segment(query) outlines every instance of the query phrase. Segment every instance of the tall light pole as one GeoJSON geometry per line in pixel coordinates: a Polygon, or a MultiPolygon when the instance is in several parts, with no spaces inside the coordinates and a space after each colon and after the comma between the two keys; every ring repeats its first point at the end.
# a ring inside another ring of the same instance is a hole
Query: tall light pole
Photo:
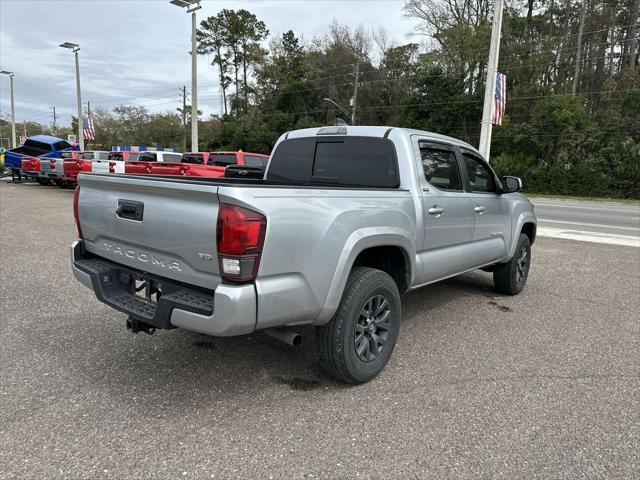
{"type": "Polygon", "coordinates": [[[192,48],[191,52],[192,70],[192,96],[191,115],[192,129],[191,152],[199,152],[198,143],[198,116],[197,93],[197,57],[196,32],[197,24],[195,12],[201,8],[200,0],[170,0],[170,3],[181,8],[187,8],[186,12],[192,14],[192,31],[191,36],[192,48]]]}
{"type": "Polygon", "coordinates": [[[14,91],[14,87],[13,80],[15,76],[13,72],[2,70],[0,74],[7,75],[10,77],[10,89],[11,107],[12,123],[12,127],[11,148],[16,148],[17,146],[16,140],[15,117],[15,110],[14,91]]]}
{"type": "Polygon", "coordinates": [[[71,42],[64,42],[60,47],[72,50],[75,56],[76,83],[77,97],[77,105],[78,131],[77,133],[80,150],[83,151],[84,149],[83,122],[80,81],[79,60],[78,52],[80,49],[79,45],[71,42]]]}
{"type": "MultiPolygon", "coordinates": [[[[330,103],[336,107],[341,111],[349,118],[351,114],[345,109],[343,107],[333,100],[329,98],[323,98],[323,101],[329,102],[330,103]]],[[[353,122],[353,117],[352,120],[353,122]]]]}
{"type": "Polygon", "coordinates": [[[490,152],[492,128],[491,117],[492,109],[495,99],[496,82],[497,68],[499,56],[500,41],[503,12],[503,0],[496,0],[495,2],[489,56],[488,62],[484,101],[479,149],[484,158],[488,161],[490,152]]]}

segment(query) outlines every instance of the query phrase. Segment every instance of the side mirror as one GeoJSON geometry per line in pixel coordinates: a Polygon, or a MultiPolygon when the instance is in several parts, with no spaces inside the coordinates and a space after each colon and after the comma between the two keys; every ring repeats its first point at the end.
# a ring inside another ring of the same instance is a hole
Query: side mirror
{"type": "Polygon", "coordinates": [[[522,181],[519,177],[510,176],[506,176],[502,178],[503,191],[502,189],[503,194],[519,192],[522,190],[523,186],[522,181]]]}

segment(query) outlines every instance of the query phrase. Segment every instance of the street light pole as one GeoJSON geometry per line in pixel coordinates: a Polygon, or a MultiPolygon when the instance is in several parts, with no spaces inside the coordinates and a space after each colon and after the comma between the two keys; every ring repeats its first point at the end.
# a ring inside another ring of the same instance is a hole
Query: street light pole
{"type": "Polygon", "coordinates": [[[82,105],[81,94],[80,79],[79,62],[78,48],[74,50],[75,58],[76,80],[77,105],[78,131],[78,137],[79,141],[80,151],[84,151],[83,119],[82,105]]]}
{"type": "Polygon", "coordinates": [[[11,105],[12,127],[11,148],[17,148],[16,138],[15,117],[15,112],[14,89],[14,74],[15,73],[3,70],[0,73],[1,74],[10,76],[10,99],[11,105]]]}
{"type": "Polygon", "coordinates": [[[82,152],[84,149],[83,121],[81,94],[80,82],[79,59],[78,53],[80,49],[79,45],[69,42],[65,42],[59,46],[73,51],[75,56],[76,83],[77,103],[77,108],[78,130],[77,134],[79,146],[82,152]]]}
{"type": "Polygon", "coordinates": [[[323,101],[329,102],[330,103],[336,107],[341,111],[349,118],[350,114],[349,112],[336,102],[333,100],[329,98],[323,98],[323,101]]]}
{"type": "Polygon", "coordinates": [[[191,127],[192,138],[191,143],[191,152],[199,152],[198,142],[199,144],[198,133],[198,116],[197,93],[197,40],[196,36],[197,26],[196,11],[201,8],[200,0],[170,0],[170,3],[179,7],[187,9],[187,13],[192,13],[191,51],[192,73],[192,84],[191,127]]]}

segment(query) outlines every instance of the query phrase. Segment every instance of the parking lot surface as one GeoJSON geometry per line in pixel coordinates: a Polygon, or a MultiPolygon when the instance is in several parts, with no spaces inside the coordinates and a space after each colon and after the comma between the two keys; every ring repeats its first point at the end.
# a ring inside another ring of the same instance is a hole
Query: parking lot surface
{"type": "Polygon", "coordinates": [[[72,191],[57,188],[0,182],[0,478],[422,478],[640,478],[640,248],[538,238],[533,249],[533,264],[526,290],[519,297],[501,297],[491,290],[491,275],[479,271],[410,293],[403,298],[403,321],[398,345],[385,371],[375,381],[356,387],[339,384],[323,374],[315,364],[310,328],[305,346],[296,350],[261,334],[223,340],[178,330],[134,335],[125,330],[125,316],[98,302],[94,295],[71,277],[67,248],[76,236],[72,215],[72,191]]]}

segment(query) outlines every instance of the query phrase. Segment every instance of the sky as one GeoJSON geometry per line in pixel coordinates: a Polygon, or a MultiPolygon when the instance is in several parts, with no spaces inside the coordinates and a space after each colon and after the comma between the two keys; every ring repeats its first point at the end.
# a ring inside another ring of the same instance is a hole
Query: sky
{"type": "MultiPolygon", "coordinates": [[[[13,71],[17,121],[35,121],[51,125],[53,119],[51,107],[55,105],[59,125],[70,125],[71,115],[76,113],[75,72],[73,53],[57,46],[66,41],[79,44],[80,73],[83,105],[89,100],[93,109],[98,107],[109,109],[121,104],[145,105],[150,111],[174,111],[181,103],[180,89],[185,84],[190,91],[191,80],[190,43],[191,21],[185,11],[163,0],[0,0],[0,70],[13,71]]],[[[198,22],[224,8],[235,9],[245,8],[264,21],[273,37],[291,29],[306,41],[323,35],[333,19],[353,27],[362,26],[373,29],[383,26],[391,38],[400,44],[408,42],[416,21],[402,17],[403,0],[258,0],[246,1],[202,0],[202,9],[198,11],[198,22]]],[[[220,97],[214,69],[206,56],[198,56],[198,107],[206,116],[220,111],[220,97]]],[[[0,75],[0,116],[10,120],[9,77],[0,75]]]]}

